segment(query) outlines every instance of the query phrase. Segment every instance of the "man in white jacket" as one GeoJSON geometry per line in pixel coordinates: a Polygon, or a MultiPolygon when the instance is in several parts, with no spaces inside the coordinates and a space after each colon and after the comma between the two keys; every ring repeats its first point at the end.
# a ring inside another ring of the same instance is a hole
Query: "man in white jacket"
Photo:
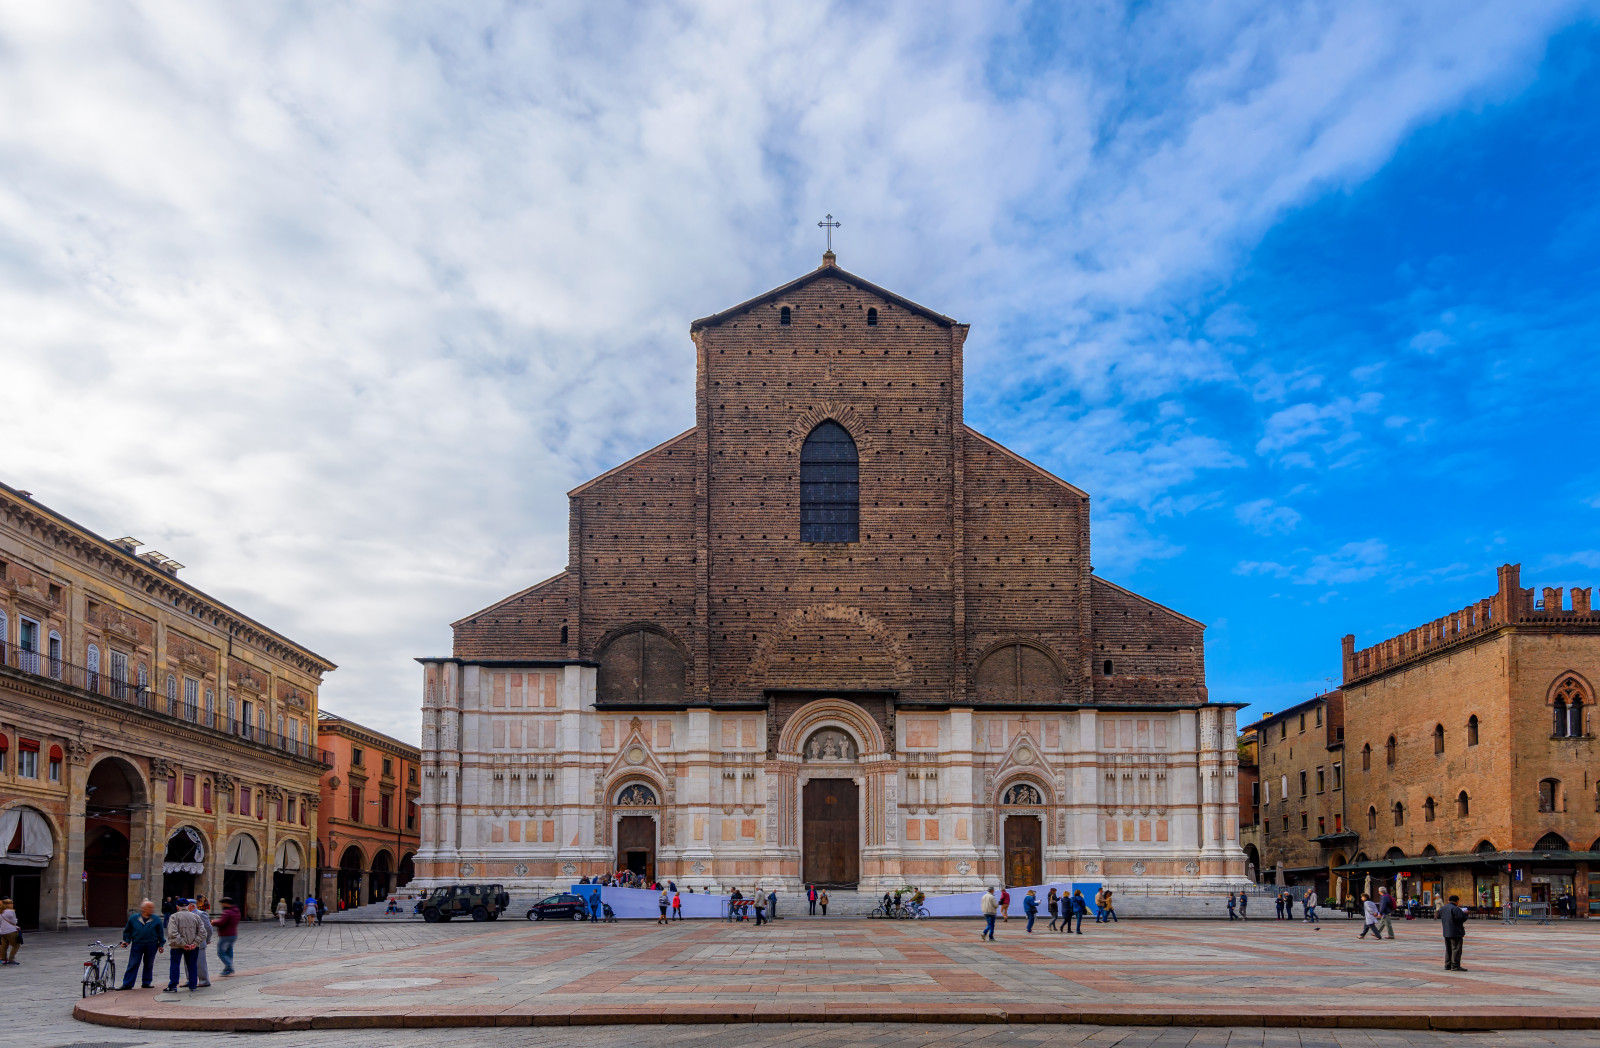
{"type": "Polygon", "coordinates": [[[194,900],[183,900],[184,905],[168,919],[166,932],[170,956],[169,984],[164,992],[177,992],[181,964],[187,971],[187,986],[192,991],[196,989],[198,976],[198,951],[204,949],[210,937],[208,924],[196,911],[194,900]]]}
{"type": "Polygon", "coordinates": [[[995,937],[995,924],[999,906],[993,887],[990,887],[980,901],[980,907],[986,922],[985,928],[981,938],[993,941],[995,937]]]}

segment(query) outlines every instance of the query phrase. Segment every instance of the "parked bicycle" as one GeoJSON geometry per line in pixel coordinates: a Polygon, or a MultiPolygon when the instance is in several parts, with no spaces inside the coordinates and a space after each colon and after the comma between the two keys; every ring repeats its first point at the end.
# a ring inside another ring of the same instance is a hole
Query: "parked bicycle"
{"type": "Polygon", "coordinates": [[[919,919],[931,917],[931,911],[925,906],[912,904],[908,901],[896,906],[887,907],[880,905],[874,909],[870,916],[874,918],[907,919],[919,919]]]}
{"type": "Polygon", "coordinates": [[[103,942],[97,941],[89,946],[90,959],[84,962],[81,991],[84,998],[113,990],[116,982],[116,963],[111,954],[112,948],[103,942]]]}

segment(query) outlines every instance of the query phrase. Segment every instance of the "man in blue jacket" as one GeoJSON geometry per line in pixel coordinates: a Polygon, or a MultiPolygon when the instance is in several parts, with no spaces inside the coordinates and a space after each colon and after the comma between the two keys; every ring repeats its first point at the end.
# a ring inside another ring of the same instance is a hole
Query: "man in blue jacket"
{"type": "Polygon", "coordinates": [[[165,932],[162,920],[155,915],[155,903],[147,899],[141,902],[139,912],[130,915],[123,931],[121,945],[130,947],[125,976],[119,989],[128,990],[133,988],[136,974],[142,961],[142,988],[152,988],[153,966],[157,955],[165,948],[165,932]]]}
{"type": "Polygon", "coordinates": [[[1027,922],[1026,932],[1031,934],[1038,911],[1038,900],[1034,889],[1029,889],[1023,900],[1023,907],[1027,922]]]}

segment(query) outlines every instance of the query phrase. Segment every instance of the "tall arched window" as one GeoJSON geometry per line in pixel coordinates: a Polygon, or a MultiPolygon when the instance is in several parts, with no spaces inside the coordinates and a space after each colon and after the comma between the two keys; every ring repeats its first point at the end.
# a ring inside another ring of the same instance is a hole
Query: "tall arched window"
{"type": "Polygon", "coordinates": [[[1433,734],[1434,748],[1434,752],[1436,755],[1444,753],[1445,732],[1442,724],[1436,724],[1433,734]]]}
{"type": "Polygon", "coordinates": [[[1403,803],[1396,801],[1393,806],[1393,810],[1394,826],[1399,827],[1404,825],[1405,811],[1403,803]]]}
{"type": "Polygon", "coordinates": [[[1460,791],[1456,800],[1458,817],[1467,817],[1470,813],[1470,803],[1469,796],[1466,791],[1460,791]]]}
{"type": "Polygon", "coordinates": [[[88,690],[98,693],[100,688],[100,651],[96,645],[90,644],[87,650],[86,656],[88,679],[88,690]]]}
{"type": "Polygon", "coordinates": [[[1435,821],[1436,813],[1436,801],[1430,796],[1424,801],[1424,816],[1425,822],[1430,822],[1435,821]]]}
{"type": "Polygon", "coordinates": [[[1394,767],[1396,763],[1397,745],[1396,738],[1392,735],[1388,737],[1386,744],[1386,763],[1388,767],[1394,767]]]}
{"type": "Polygon", "coordinates": [[[1375,830],[1377,827],[1377,812],[1375,806],[1369,806],[1367,821],[1369,830],[1375,830]]]}
{"type": "Polygon", "coordinates": [[[1467,723],[1467,746],[1475,746],[1479,744],[1479,721],[1476,715],[1471,715],[1467,723]]]}
{"type": "Polygon", "coordinates": [[[780,310],[780,326],[790,326],[792,321],[792,315],[790,306],[783,306],[780,310]]]}
{"type": "Polygon", "coordinates": [[[48,637],[49,675],[55,679],[61,679],[63,674],[63,648],[61,634],[55,630],[51,630],[48,637]]]}
{"type": "Polygon", "coordinates": [[[1371,766],[1371,754],[1372,752],[1370,744],[1364,744],[1361,752],[1362,758],[1362,771],[1370,770],[1371,766]]]}
{"type": "Polygon", "coordinates": [[[1559,681],[1552,699],[1552,710],[1553,718],[1552,735],[1559,737],[1581,737],[1584,733],[1583,711],[1586,695],[1582,684],[1575,676],[1569,676],[1559,681]]]}
{"type": "Polygon", "coordinates": [[[802,542],[831,543],[857,542],[859,538],[859,461],[855,443],[846,430],[836,422],[829,420],[818,425],[806,439],[801,451],[800,480],[800,538],[802,542]]]}

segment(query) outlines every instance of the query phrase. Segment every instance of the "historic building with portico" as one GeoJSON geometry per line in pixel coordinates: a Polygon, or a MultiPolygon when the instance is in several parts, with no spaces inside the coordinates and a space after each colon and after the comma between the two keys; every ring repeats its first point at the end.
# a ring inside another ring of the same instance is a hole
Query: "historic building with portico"
{"type": "Polygon", "coordinates": [[[105,539],[17,490],[0,484],[0,897],[13,897],[24,929],[120,925],[142,897],[205,894],[213,900],[233,896],[249,916],[264,912],[277,897],[303,895],[310,886],[324,753],[316,744],[317,688],[333,664],[177,578],[180,565],[130,538],[105,539]]]}
{"type": "Polygon", "coordinates": [[[456,622],[452,655],[423,659],[422,836],[416,867],[423,883],[478,880],[539,889],[623,867],[693,885],[973,888],[986,882],[1113,881],[1126,892],[1192,892],[1240,882],[1245,864],[1238,840],[1234,707],[1207,700],[1202,623],[1095,575],[1090,560],[1089,495],[967,426],[963,418],[963,325],[840,269],[830,251],[817,271],[690,326],[697,354],[696,419],[691,429],[569,492],[569,557],[565,571],[456,622]]]}

